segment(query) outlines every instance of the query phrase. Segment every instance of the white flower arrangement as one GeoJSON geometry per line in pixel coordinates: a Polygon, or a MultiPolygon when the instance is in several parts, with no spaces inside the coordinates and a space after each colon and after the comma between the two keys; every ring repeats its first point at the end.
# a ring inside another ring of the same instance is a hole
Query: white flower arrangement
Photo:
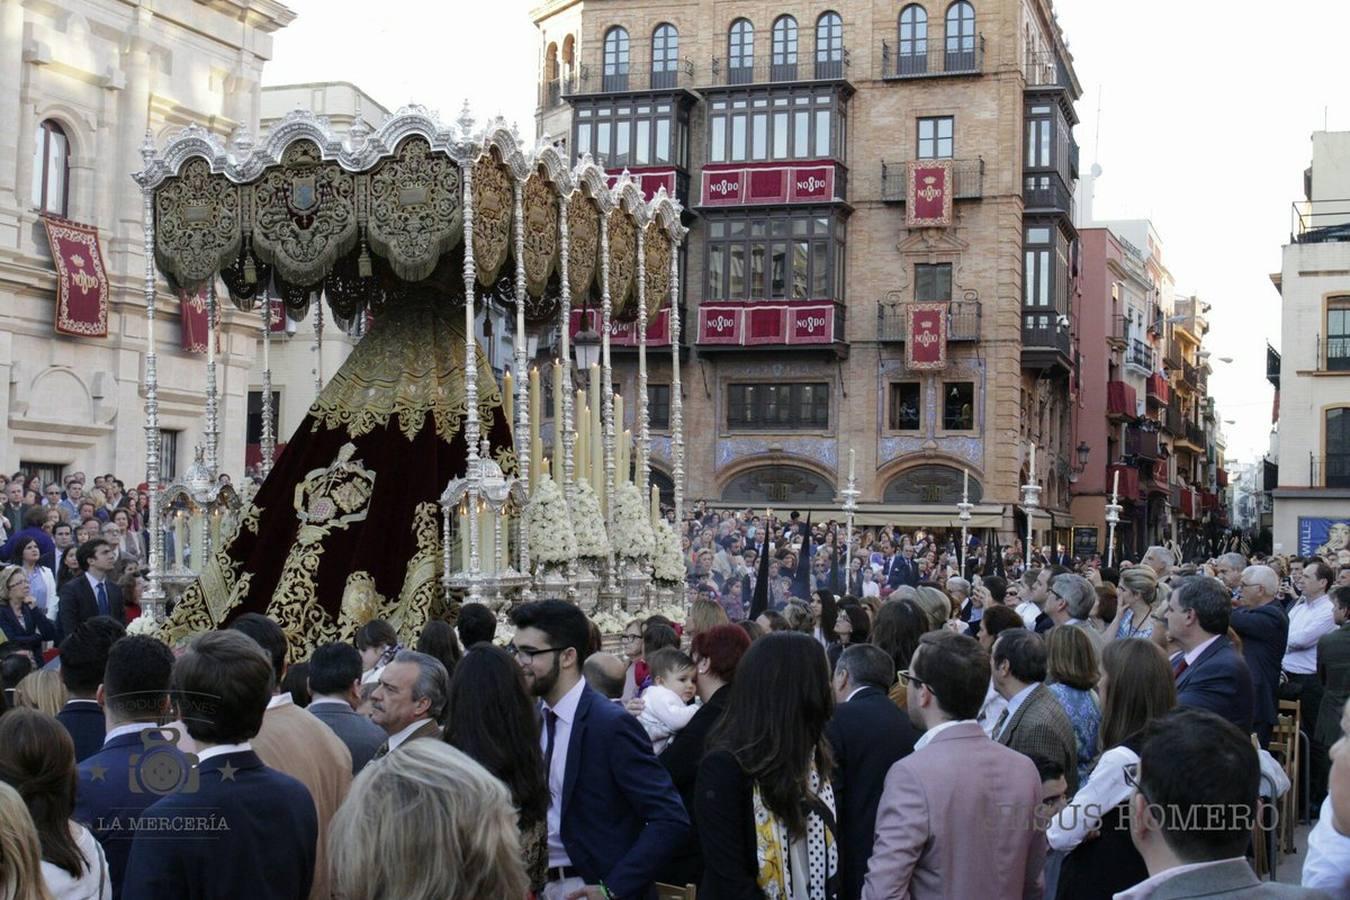
{"type": "Polygon", "coordinates": [[[653,607],[646,610],[646,616],[659,615],[663,616],[671,621],[683,624],[687,617],[687,610],[683,604],[676,604],[664,607],[653,607]]]}
{"type": "Polygon", "coordinates": [[[577,541],[572,526],[567,503],[560,486],[546,473],[537,483],[534,495],[529,504],[527,519],[531,554],[535,562],[541,565],[563,564],[577,556],[577,541]]]}
{"type": "Polygon", "coordinates": [[[575,486],[570,509],[572,529],[575,540],[577,557],[583,559],[602,559],[608,556],[610,549],[608,537],[600,510],[598,498],[589,484],[584,480],[579,480],[575,486]]]}
{"type": "Polygon", "coordinates": [[[616,555],[622,559],[644,561],[651,558],[655,551],[655,536],[651,527],[649,506],[645,503],[636,485],[630,482],[623,482],[615,489],[613,522],[615,530],[612,541],[616,555]]]}
{"type": "Polygon", "coordinates": [[[131,622],[127,627],[125,633],[129,636],[146,636],[159,639],[159,624],[148,615],[143,613],[131,622]]]}
{"type": "Polygon", "coordinates": [[[591,620],[597,627],[603,635],[622,634],[627,624],[634,616],[623,615],[612,612],[600,612],[590,616],[591,620]]]}
{"type": "Polygon", "coordinates": [[[687,574],[679,538],[669,523],[662,520],[656,528],[653,579],[658,585],[669,586],[682,582],[687,574]]]}

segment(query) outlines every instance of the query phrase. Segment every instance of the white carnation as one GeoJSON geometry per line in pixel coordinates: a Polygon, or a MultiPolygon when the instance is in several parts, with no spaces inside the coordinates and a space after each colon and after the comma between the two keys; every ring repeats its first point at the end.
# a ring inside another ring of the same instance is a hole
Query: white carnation
{"type": "Polygon", "coordinates": [[[679,538],[669,523],[662,521],[657,526],[655,537],[655,554],[653,560],[654,568],[653,577],[656,582],[668,585],[682,582],[687,574],[679,538]]]}
{"type": "Polygon", "coordinates": [[[603,559],[609,555],[609,543],[599,505],[598,499],[591,486],[584,480],[579,480],[575,486],[571,503],[571,516],[572,530],[575,537],[576,555],[583,559],[603,559]]]}
{"type": "Polygon", "coordinates": [[[543,565],[564,563],[577,556],[577,541],[573,529],[567,503],[560,487],[549,475],[544,475],[537,483],[534,494],[530,501],[527,520],[531,555],[535,562],[543,565]]]}
{"type": "Polygon", "coordinates": [[[150,616],[143,614],[132,621],[126,628],[126,634],[130,636],[145,636],[159,638],[159,626],[150,616]]]}
{"type": "Polygon", "coordinates": [[[655,539],[650,520],[650,507],[645,503],[637,486],[630,482],[623,482],[617,486],[615,493],[613,524],[616,532],[611,538],[616,555],[623,559],[648,560],[655,552],[655,539]]]}

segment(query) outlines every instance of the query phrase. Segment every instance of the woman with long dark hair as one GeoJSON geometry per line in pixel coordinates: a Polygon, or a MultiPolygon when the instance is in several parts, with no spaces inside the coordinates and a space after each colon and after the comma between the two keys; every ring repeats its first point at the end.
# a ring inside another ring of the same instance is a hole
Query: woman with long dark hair
{"type": "MultiPolygon", "coordinates": [[[[882,605],[872,629],[871,642],[891,656],[897,672],[908,668],[921,637],[929,628],[930,623],[927,615],[913,599],[889,600],[882,605]]],[[[902,710],[907,709],[907,694],[903,680],[897,678],[888,696],[902,710]]]]}
{"type": "Polygon", "coordinates": [[[1103,649],[1101,678],[1097,686],[1103,704],[1097,742],[1103,751],[1086,783],[1082,785],[1069,804],[1049,824],[1046,837],[1052,850],[1069,851],[1061,866],[1056,898],[1108,898],[1149,877],[1146,866],[1131,841],[1127,806],[1133,791],[1125,770],[1139,762],[1140,734],[1146,725],[1170,711],[1176,704],[1174,677],[1166,655],[1151,640],[1114,640],[1103,649]]]}
{"type": "Polygon", "coordinates": [[[67,582],[83,574],[77,559],[77,546],[73,544],[64,550],[59,551],[58,568],[56,575],[58,591],[67,582]]]}
{"type": "Polygon", "coordinates": [[[814,636],[821,645],[826,648],[836,640],[835,631],[835,626],[839,613],[839,609],[833,592],[824,588],[814,591],[810,604],[810,608],[815,625],[814,636]]]}
{"type": "Polygon", "coordinates": [[[699,892],[700,900],[758,897],[837,897],[839,886],[834,794],[829,779],[833,760],[823,733],[834,706],[827,663],[819,644],[807,634],[773,633],[752,644],[737,667],[726,711],[708,737],[708,750],[698,769],[694,814],[706,866],[699,892]]]}
{"type": "Polygon", "coordinates": [[[112,896],[107,864],[100,846],[88,830],[72,820],[77,782],[77,771],[73,741],[64,727],[54,718],[34,710],[16,709],[0,717],[0,779],[17,790],[28,808],[37,830],[42,852],[42,875],[53,897],[107,900],[112,896]]]}
{"type": "Polygon", "coordinates": [[[460,660],[450,685],[443,738],[445,742],[469,755],[507,786],[518,814],[523,862],[531,885],[536,891],[545,884],[548,864],[547,813],[550,796],[545,774],[539,734],[539,714],[524,685],[521,668],[504,649],[480,642],[469,649],[460,660]]]}
{"type": "Polygon", "coordinates": [[[869,642],[871,623],[863,608],[855,602],[840,606],[834,628],[833,641],[826,650],[832,672],[845,648],[851,645],[869,642]]]}
{"type": "Polygon", "coordinates": [[[461,647],[452,627],[444,621],[432,620],[425,625],[417,643],[416,650],[438,659],[445,667],[449,676],[453,677],[458,663],[462,657],[461,647]]]}

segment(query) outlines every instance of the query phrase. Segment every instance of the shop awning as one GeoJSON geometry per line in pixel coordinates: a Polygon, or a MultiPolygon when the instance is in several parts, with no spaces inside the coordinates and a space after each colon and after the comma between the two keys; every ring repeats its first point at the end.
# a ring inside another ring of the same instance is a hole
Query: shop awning
{"type": "MultiPolygon", "coordinates": [[[[958,529],[963,525],[954,506],[914,505],[860,504],[855,514],[855,528],[889,525],[907,529],[926,529],[947,528],[958,529]]],[[[781,507],[774,507],[774,516],[784,521],[792,511],[800,512],[804,521],[809,511],[814,524],[832,520],[843,522],[846,514],[836,505],[814,504],[786,504],[781,507]]],[[[1004,507],[997,504],[979,504],[972,509],[971,518],[966,524],[970,529],[999,528],[1003,525],[1004,507]]]]}

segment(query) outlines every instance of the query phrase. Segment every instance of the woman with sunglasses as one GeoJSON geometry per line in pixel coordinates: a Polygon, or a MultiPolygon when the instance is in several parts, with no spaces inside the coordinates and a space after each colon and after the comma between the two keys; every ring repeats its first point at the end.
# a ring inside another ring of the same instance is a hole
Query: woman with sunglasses
{"type": "Polygon", "coordinates": [[[20,566],[7,566],[0,574],[0,628],[8,642],[12,642],[33,654],[34,659],[41,661],[43,641],[56,641],[56,626],[37,607],[30,590],[29,578],[20,566]]]}

